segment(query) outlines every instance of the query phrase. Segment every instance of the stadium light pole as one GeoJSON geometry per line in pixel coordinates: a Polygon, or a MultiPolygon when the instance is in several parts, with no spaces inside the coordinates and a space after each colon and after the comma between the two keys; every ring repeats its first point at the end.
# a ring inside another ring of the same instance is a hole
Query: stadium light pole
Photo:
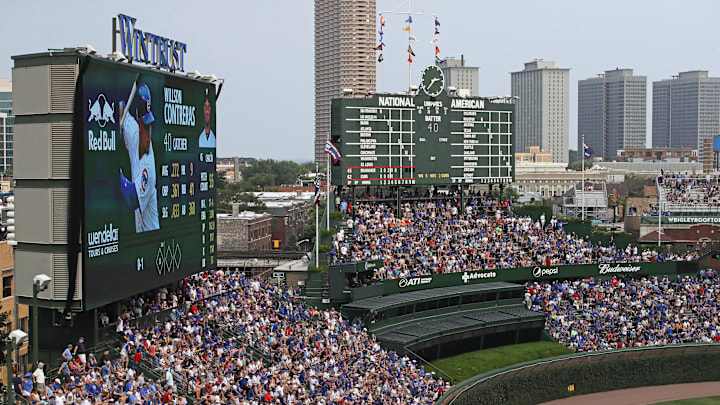
{"type": "Polygon", "coordinates": [[[39,325],[38,304],[38,293],[46,290],[49,285],[51,278],[45,274],[38,274],[33,279],[33,287],[32,310],[32,342],[31,340],[32,348],[32,353],[31,364],[36,365],[38,361],[39,353],[39,330],[38,323],[39,325]]]}
{"type": "Polygon", "coordinates": [[[9,334],[6,344],[6,351],[5,355],[7,375],[6,398],[5,404],[15,405],[15,401],[14,392],[12,384],[12,355],[13,351],[21,346],[27,337],[27,333],[19,329],[16,329],[9,334]]]}

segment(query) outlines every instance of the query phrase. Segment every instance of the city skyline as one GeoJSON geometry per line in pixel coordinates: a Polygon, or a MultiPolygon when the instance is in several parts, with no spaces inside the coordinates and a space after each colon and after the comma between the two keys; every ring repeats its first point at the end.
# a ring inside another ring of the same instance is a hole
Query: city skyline
{"type": "MultiPolygon", "coordinates": [[[[10,0],[3,9],[10,15],[38,15],[42,24],[27,24],[20,18],[8,20],[2,29],[17,39],[0,44],[0,57],[6,61],[0,65],[0,77],[11,78],[11,56],[89,43],[104,55],[111,49],[110,19],[121,12],[138,18],[138,25],[151,32],[162,33],[188,43],[186,69],[215,74],[227,80],[218,103],[218,146],[221,154],[307,161],[313,159],[314,35],[313,2],[289,2],[282,5],[258,3],[251,7],[207,1],[202,8],[184,2],[167,9],[168,3],[128,3],[117,9],[117,4],[80,1],[72,7],[49,1],[25,2],[10,0]],[[275,125],[280,96],[288,98],[282,121],[293,124],[290,129],[278,129],[275,125]],[[193,6],[193,14],[184,11],[193,6]]],[[[577,81],[616,67],[631,68],[652,82],[670,78],[679,71],[708,70],[711,76],[720,72],[720,57],[713,39],[712,10],[720,7],[712,3],[691,1],[667,14],[670,1],[647,3],[610,2],[607,7],[595,8],[569,1],[476,4],[470,1],[445,3],[415,0],[412,11],[437,13],[441,22],[439,39],[440,57],[464,57],[479,68],[479,87],[481,96],[502,96],[510,93],[510,73],[526,62],[538,58],[556,61],[558,65],[570,69],[570,145],[577,145],[577,81]],[[678,22],[692,22],[693,30],[668,28],[678,26],[678,22]],[[640,38],[633,47],[627,45],[627,38],[640,38]],[[624,13],[614,13],[621,6],[624,13]]],[[[387,92],[402,91],[407,87],[407,33],[401,30],[405,17],[401,15],[386,15],[384,62],[377,65],[377,91],[387,92]]],[[[430,45],[433,17],[415,17],[412,34],[420,40],[414,45],[413,82],[418,84],[420,69],[434,63],[434,45],[430,45]]],[[[377,0],[377,10],[406,10],[408,4],[377,0]]],[[[648,113],[646,145],[650,143],[651,117],[648,113]]],[[[648,112],[652,98],[648,95],[648,112]]]]}

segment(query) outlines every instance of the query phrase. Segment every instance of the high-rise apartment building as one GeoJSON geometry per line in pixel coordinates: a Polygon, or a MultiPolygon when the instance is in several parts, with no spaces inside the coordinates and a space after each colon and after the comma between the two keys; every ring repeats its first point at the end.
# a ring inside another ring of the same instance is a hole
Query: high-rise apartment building
{"type": "Polygon", "coordinates": [[[14,118],[12,114],[12,81],[0,78],[0,173],[7,173],[8,169],[12,169],[13,159],[13,130],[14,118]]]}
{"type": "Polygon", "coordinates": [[[454,58],[446,58],[436,62],[436,64],[443,72],[445,79],[445,90],[447,91],[449,87],[453,87],[457,90],[458,95],[478,97],[479,93],[479,68],[475,67],[465,66],[465,62],[464,55],[461,55],[460,61],[454,58]]]}
{"type": "Polygon", "coordinates": [[[511,86],[512,96],[516,98],[515,123],[516,145],[515,150],[524,150],[531,146],[537,146],[542,150],[553,152],[553,162],[568,163],[569,125],[569,69],[555,67],[555,62],[539,59],[525,64],[524,71],[511,72],[511,86]]]}
{"type": "Polygon", "coordinates": [[[327,158],[324,153],[324,145],[330,134],[331,100],[341,96],[344,89],[352,89],[353,96],[360,97],[376,91],[376,0],[315,0],[315,128],[314,151],[315,161],[324,164],[327,158]]]}
{"type": "Polygon", "coordinates": [[[632,69],[616,69],[608,71],[593,78],[578,81],[578,153],[580,158],[583,150],[582,143],[582,135],[585,135],[585,142],[595,150],[597,156],[608,160],[617,155],[617,151],[630,148],[645,148],[647,133],[646,126],[647,76],[635,76],[632,69]]]}
{"type": "Polygon", "coordinates": [[[671,79],[653,82],[653,94],[652,141],[653,147],[665,147],[680,148],[687,147],[699,150],[700,160],[704,160],[705,154],[703,140],[720,134],[720,77],[709,77],[708,71],[690,71],[680,73],[671,79]]]}

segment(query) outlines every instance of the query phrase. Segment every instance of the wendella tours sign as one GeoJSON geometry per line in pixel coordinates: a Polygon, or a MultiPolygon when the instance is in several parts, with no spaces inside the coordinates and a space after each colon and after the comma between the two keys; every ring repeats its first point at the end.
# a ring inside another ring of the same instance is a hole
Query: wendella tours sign
{"type": "Polygon", "coordinates": [[[668,275],[693,273],[697,271],[697,264],[693,262],[642,262],[640,263],[613,263],[549,266],[542,266],[474,271],[429,275],[387,280],[382,281],[384,295],[388,295],[411,291],[426,289],[496,281],[518,282],[548,279],[573,279],[577,278],[630,275],[668,275]]]}

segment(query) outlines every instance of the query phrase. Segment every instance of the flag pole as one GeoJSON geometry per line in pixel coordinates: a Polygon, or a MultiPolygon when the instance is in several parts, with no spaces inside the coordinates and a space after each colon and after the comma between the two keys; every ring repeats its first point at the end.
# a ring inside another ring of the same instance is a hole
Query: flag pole
{"type": "MultiPolygon", "coordinates": [[[[315,204],[315,214],[316,212],[315,219],[316,230],[315,257],[315,268],[319,267],[319,212],[319,208],[317,204],[315,204]]],[[[316,161],[316,171],[315,173],[317,177],[319,175],[318,171],[319,171],[318,163],[316,161]]]]}
{"type": "Polygon", "coordinates": [[[582,172],[581,176],[582,182],[582,191],[581,214],[581,218],[584,222],[585,218],[585,203],[584,196],[585,192],[584,187],[585,189],[584,180],[584,172],[585,150],[585,136],[586,135],[582,134],[582,149],[583,147],[582,156],[582,161],[581,168],[582,166],[581,172],[582,172]]]}
{"type": "MultiPolygon", "coordinates": [[[[408,91],[410,91],[412,85],[411,84],[411,80],[412,64],[410,61],[408,64],[408,91]]],[[[411,11],[411,0],[408,0],[408,16],[410,19],[411,11]]],[[[410,37],[411,33],[412,32],[408,31],[408,49],[410,49],[410,37]]]]}
{"type": "Polygon", "coordinates": [[[330,195],[331,189],[330,185],[331,165],[331,158],[330,154],[327,154],[327,176],[326,181],[327,185],[326,200],[326,212],[327,224],[326,229],[329,230],[330,228],[330,195]]]}
{"type": "MultiPolygon", "coordinates": [[[[657,185],[658,197],[658,247],[662,246],[661,245],[661,229],[662,211],[661,206],[662,208],[661,193],[659,179],[658,177],[656,180],[657,185]]],[[[664,180],[664,175],[663,177],[663,182],[664,180]]]]}

